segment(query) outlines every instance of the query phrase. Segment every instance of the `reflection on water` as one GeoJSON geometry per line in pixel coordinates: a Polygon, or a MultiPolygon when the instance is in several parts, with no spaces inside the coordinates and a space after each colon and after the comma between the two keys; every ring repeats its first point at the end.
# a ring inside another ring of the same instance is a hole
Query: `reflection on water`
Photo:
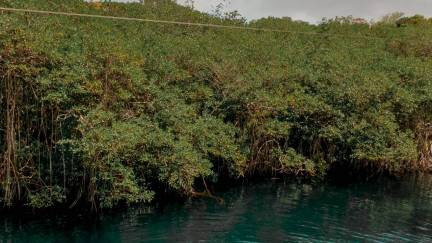
{"type": "Polygon", "coordinates": [[[432,242],[432,175],[422,175],[399,181],[384,181],[343,186],[317,186],[282,183],[266,183],[235,188],[222,194],[226,204],[221,205],[211,199],[192,200],[182,204],[172,204],[162,209],[132,209],[128,211],[91,220],[83,217],[53,217],[35,220],[26,220],[21,217],[8,217],[0,220],[0,241],[53,242],[76,241],[91,242],[194,241],[234,241],[251,242],[288,241],[352,241],[361,242],[365,241],[388,242],[400,241],[423,242],[432,242]]]}

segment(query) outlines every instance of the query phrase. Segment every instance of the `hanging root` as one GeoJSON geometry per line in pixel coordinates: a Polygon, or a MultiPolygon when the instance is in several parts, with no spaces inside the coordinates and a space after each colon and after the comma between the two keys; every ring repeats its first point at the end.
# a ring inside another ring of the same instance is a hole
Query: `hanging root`
{"type": "Polygon", "coordinates": [[[15,200],[19,200],[22,195],[21,190],[28,190],[27,186],[36,173],[32,164],[32,160],[31,155],[26,154],[25,158],[17,156],[23,145],[26,146],[33,130],[31,121],[24,115],[30,111],[25,107],[29,104],[35,104],[33,97],[34,92],[27,92],[31,89],[30,82],[39,72],[38,66],[45,61],[42,58],[36,55],[26,48],[20,46],[8,45],[1,48],[0,53],[0,116],[0,132],[1,145],[0,158],[0,190],[3,195],[0,196],[5,205],[9,206],[13,204],[15,200]]]}
{"type": "Polygon", "coordinates": [[[419,123],[416,129],[416,137],[418,144],[418,149],[420,153],[418,162],[415,164],[416,169],[424,171],[432,171],[432,124],[430,123],[426,123],[422,122],[420,123],[419,123]]]}
{"type": "Polygon", "coordinates": [[[215,200],[220,204],[224,204],[225,202],[223,198],[219,197],[213,195],[209,189],[206,182],[204,178],[202,178],[203,184],[205,188],[205,191],[201,192],[199,192],[191,191],[190,194],[194,197],[207,197],[215,200]]]}
{"type": "Polygon", "coordinates": [[[2,163],[0,167],[0,182],[4,193],[3,198],[5,204],[9,206],[11,205],[15,196],[20,195],[19,176],[16,164],[17,159],[16,150],[16,128],[17,120],[16,122],[17,112],[17,89],[12,78],[11,79],[9,74],[2,77],[3,81],[2,85],[4,98],[6,103],[5,120],[5,134],[4,138],[5,150],[3,154],[2,163]]]}

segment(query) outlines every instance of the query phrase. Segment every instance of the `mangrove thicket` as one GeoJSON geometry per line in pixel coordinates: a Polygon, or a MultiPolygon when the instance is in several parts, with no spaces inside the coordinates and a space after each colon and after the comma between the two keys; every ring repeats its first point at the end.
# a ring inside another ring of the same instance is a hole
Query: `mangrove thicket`
{"type": "Polygon", "coordinates": [[[432,20],[422,16],[404,17],[400,14],[393,14],[373,23],[356,23],[352,17],[326,19],[316,26],[287,18],[269,18],[247,21],[236,12],[205,14],[167,0],[149,1],[142,3],[90,3],[78,0],[0,0],[0,6],[5,7],[216,24],[282,30],[282,32],[225,29],[91,18],[0,11],[0,203],[6,207],[42,208],[83,205],[96,209],[149,202],[161,192],[189,196],[198,195],[210,185],[226,180],[267,176],[286,178],[325,178],[332,169],[349,174],[396,174],[431,170],[432,118],[432,20]]]}

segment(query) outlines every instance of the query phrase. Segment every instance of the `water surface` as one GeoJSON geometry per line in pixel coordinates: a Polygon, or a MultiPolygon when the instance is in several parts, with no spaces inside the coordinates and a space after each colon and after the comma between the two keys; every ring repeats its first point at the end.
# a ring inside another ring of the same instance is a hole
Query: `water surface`
{"type": "Polygon", "coordinates": [[[206,241],[253,242],[308,241],[312,242],[329,241],[380,242],[432,242],[432,176],[425,175],[398,181],[386,180],[340,186],[335,185],[313,186],[306,184],[298,184],[278,182],[269,182],[239,187],[220,194],[226,202],[222,205],[211,199],[200,199],[190,200],[185,203],[172,203],[162,208],[131,209],[124,212],[90,218],[86,216],[48,216],[41,219],[28,219],[22,216],[6,217],[0,218],[0,241],[42,242],[158,242],[187,241],[191,242],[206,241]]]}

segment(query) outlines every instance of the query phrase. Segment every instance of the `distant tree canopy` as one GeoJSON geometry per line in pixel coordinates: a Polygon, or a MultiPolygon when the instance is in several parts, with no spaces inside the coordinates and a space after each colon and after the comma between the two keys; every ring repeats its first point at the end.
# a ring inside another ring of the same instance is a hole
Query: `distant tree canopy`
{"type": "Polygon", "coordinates": [[[387,17],[375,24],[355,24],[352,17],[338,18],[313,25],[287,18],[265,18],[248,23],[236,12],[218,15],[201,13],[190,8],[177,5],[174,1],[152,1],[158,5],[134,3],[102,3],[97,5],[77,0],[64,1],[0,0],[0,6],[55,11],[242,26],[285,30],[287,32],[250,31],[73,17],[4,12],[0,15],[0,201],[7,207],[31,207],[35,208],[87,206],[98,209],[149,202],[158,194],[174,193],[184,196],[200,195],[214,184],[227,180],[268,176],[324,179],[333,168],[353,177],[362,173],[368,176],[384,173],[395,175],[418,170],[431,170],[432,118],[432,28],[423,27],[431,21],[419,16],[404,18],[398,14],[387,17]]]}
{"type": "Polygon", "coordinates": [[[415,16],[407,17],[403,17],[399,19],[396,21],[396,25],[399,27],[414,26],[432,26],[432,18],[425,18],[424,16],[420,15],[413,15],[415,16]]]}

